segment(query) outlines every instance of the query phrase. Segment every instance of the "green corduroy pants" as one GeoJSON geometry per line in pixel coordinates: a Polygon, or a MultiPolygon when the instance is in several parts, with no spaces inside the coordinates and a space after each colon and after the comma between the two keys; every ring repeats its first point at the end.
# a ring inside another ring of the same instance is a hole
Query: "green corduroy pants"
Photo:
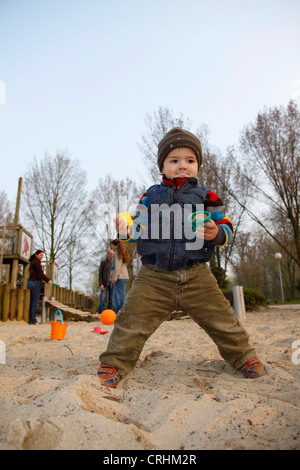
{"type": "Polygon", "coordinates": [[[226,300],[218,286],[216,280],[206,263],[198,263],[188,268],[172,271],[166,271],[160,270],[151,265],[143,266],[138,273],[127,296],[123,307],[117,315],[106,351],[100,354],[100,362],[118,367],[123,377],[134,369],[146,341],[151,336],[164,320],[170,318],[170,313],[179,310],[188,315],[209,335],[216,345],[222,357],[233,367],[238,369],[249,359],[256,356],[256,352],[250,342],[249,336],[237,318],[228,300],[226,300]]]}

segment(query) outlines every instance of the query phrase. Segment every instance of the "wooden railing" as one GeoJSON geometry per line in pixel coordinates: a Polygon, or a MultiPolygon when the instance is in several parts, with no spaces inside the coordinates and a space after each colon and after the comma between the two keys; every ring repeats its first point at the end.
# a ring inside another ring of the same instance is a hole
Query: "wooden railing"
{"type": "Polygon", "coordinates": [[[67,288],[46,284],[45,287],[44,295],[50,298],[53,297],[58,301],[70,307],[85,311],[89,311],[91,313],[96,313],[97,308],[97,304],[95,300],[89,297],[82,293],[67,289],[67,288]]]}
{"type": "MultiPolygon", "coordinates": [[[[13,289],[10,284],[0,284],[0,321],[15,320],[29,322],[30,302],[30,290],[26,289],[13,289]]],[[[46,285],[44,291],[44,296],[52,298],[70,307],[92,313],[96,313],[97,305],[95,300],[82,293],[76,292],[63,287],[46,285]]]]}

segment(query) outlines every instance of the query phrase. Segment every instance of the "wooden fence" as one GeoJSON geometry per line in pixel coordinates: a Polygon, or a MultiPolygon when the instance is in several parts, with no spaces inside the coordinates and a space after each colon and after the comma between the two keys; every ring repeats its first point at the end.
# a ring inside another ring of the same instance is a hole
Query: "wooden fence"
{"type": "Polygon", "coordinates": [[[23,320],[29,323],[30,297],[30,291],[27,289],[13,289],[10,284],[0,285],[0,321],[15,320],[23,320]]]}
{"type": "MultiPolygon", "coordinates": [[[[15,320],[29,322],[30,300],[30,290],[26,289],[11,288],[11,284],[0,284],[0,321],[15,320]]],[[[57,286],[51,286],[47,284],[45,287],[44,295],[50,298],[54,298],[58,301],[70,307],[85,311],[92,313],[96,313],[97,305],[95,300],[83,294],[57,286]]]]}
{"type": "Polygon", "coordinates": [[[70,290],[66,288],[57,286],[51,286],[47,284],[45,287],[45,296],[50,297],[54,297],[56,301],[58,301],[70,307],[78,309],[84,311],[88,311],[91,313],[96,313],[97,309],[97,304],[95,300],[89,297],[84,294],[70,290]]]}

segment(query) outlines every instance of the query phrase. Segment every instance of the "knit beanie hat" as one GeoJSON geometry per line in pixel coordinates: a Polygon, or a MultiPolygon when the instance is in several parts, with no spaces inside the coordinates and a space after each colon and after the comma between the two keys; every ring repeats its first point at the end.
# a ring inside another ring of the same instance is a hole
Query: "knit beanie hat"
{"type": "Polygon", "coordinates": [[[195,135],[190,132],[177,127],[175,127],[168,132],[158,144],[158,156],[157,161],[160,172],[163,166],[164,161],[167,156],[169,152],[176,148],[183,147],[187,147],[192,149],[195,153],[198,162],[199,168],[202,163],[202,153],[201,144],[199,140],[195,135]]]}

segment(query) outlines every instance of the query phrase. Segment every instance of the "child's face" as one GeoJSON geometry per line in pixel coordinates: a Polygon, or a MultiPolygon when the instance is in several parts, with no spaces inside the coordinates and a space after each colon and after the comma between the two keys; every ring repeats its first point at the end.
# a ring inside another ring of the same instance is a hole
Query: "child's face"
{"type": "Polygon", "coordinates": [[[166,158],[162,169],[162,173],[166,175],[167,178],[172,180],[175,178],[184,178],[197,177],[198,173],[198,162],[195,154],[193,150],[187,147],[181,147],[170,151],[166,158]]]}

